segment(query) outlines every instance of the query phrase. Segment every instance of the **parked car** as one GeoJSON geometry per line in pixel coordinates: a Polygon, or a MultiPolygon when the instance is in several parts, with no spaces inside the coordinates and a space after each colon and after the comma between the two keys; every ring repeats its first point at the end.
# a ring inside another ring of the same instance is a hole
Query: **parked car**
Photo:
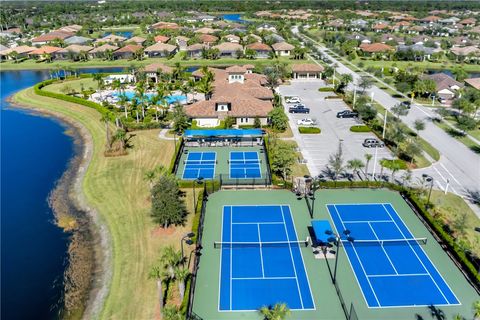
{"type": "Polygon", "coordinates": [[[309,118],[305,118],[305,119],[298,120],[297,123],[298,125],[307,126],[311,126],[316,124],[316,121],[313,119],[309,118]]]}
{"type": "Polygon", "coordinates": [[[377,139],[373,138],[366,138],[362,144],[365,147],[370,148],[375,147],[379,147],[381,148],[385,146],[385,144],[381,141],[377,139]]]}
{"type": "Polygon", "coordinates": [[[442,97],[438,97],[438,101],[442,104],[445,104],[446,103],[446,99],[442,97]]]}
{"type": "Polygon", "coordinates": [[[289,113],[301,113],[308,114],[310,111],[311,110],[304,105],[302,104],[298,104],[289,108],[289,113]]]}
{"type": "Polygon", "coordinates": [[[348,110],[344,110],[337,113],[336,117],[339,118],[354,118],[358,117],[358,113],[353,111],[348,110]]]}
{"type": "Polygon", "coordinates": [[[286,103],[293,104],[299,104],[301,101],[299,97],[293,96],[294,97],[290,97],[286,98],[286,103]]]}
{"type": "Polygon", "coordinates": [[[402,106],[407,108],[408,109],[412,108],[411,107],[411,102],[409,101],[403,101],[399,104],[402,106]]]}

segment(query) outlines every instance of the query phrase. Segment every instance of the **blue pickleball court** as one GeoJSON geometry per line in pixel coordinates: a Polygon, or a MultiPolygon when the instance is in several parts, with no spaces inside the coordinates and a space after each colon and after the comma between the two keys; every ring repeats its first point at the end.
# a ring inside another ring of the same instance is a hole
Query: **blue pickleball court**
{"type": "Polygon", "coordinates": [[[230,153],[229,159],[229,163],[230,169],[229,170],[231,179],[246,179],[261,178],[261,162],[257,151],[235,151],[230,153]]]}
{"type": "Polygon", "coordinates": [[[215,176],[216,156],[216,152],[189,152],[185,164],[182,179],[187,180],[191,180],[196,179],[201,177],[205,179],[211,179],[215,176]]]}
{"type": "Polygon", "coordinates": [[[300,310],[315,309],[314,303],[306,270],[304,265],[301,247],[308,242],[298,240],[290,207],[285,205],[264,205],[260,206],[223,206],[222,237],[218,247],[221,251],[219,311],[256,311],[263,306],[272,306],[278,303],[286,303],[291,310],[300,310]]]}
{"type": "Polygon", "coordinates": [[[353,242],[342,240],[349,261],[367,304],[371,308],[437,306],[460,305],[459,301],[433,263],[426,254],[422,246],[415,238],[391,204],[334,204],[326,205],[338,234],[348,229],[353,242]]]}

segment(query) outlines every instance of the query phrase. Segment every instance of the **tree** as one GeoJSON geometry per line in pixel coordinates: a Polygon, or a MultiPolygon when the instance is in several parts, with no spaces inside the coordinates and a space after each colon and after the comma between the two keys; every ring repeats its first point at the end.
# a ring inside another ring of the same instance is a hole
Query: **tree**
{"type": "Polygon", "coordinates": [[[265,320],[282,320],[287,319],[285,318],[291,314],[291,313],[287,305],[283,303],[278,303],[271,307],[264,306],[259,310],[260,314],[264,317],[265,320]]]}
{"type": "Polygon", "coordinates": [[[163,283],[166,275],[164,269],[160,266],[156,265],[152,267],[151,268],[148,274],[148,279],[152,279],[156,280],[157,284],[158,299],[159,301],[160,310],[162,310],[163,304],[163,283]]]}
{"type": "Polygon", "coordinates": [[[153,182],[154,182],[156,178],[157,173],[158,172],[154,169],[150,170],[147,170],[144,175],[144,179],[149,182],[150,189],[154,188],[153,187],[153,182]]]}
{"type": "Polygon", "coordinates": [[[203,77],[197,84],[197,91],[204,94],[205,98],[205,100],[209,100],[213,92],[213,88],[212,81],[205,77],[203,77]]]}
{"type": "Polygon", "coordinates": [[[175,277],[175,278],[178,284],[178,288],[180,296],[180,300],[183,300],[185,292],[185,284],[187,280],[190,275],[190,273],[188,269],[178,267],[174,269],[175,277]]]}
{"type": "Polygon", "coordinates": [[[373,155],[368,153],[367,153],[364,155],[366,160],[365,170],[365,174],[368,180],[368,167],[370,162],[373,157],[373,155]]]}
{"type": "Polygon", "coordinates": [[[257,115],[254,119],[254,122],[253,127],[256,128],[261,128],[261,122],[259,117],[257,115]]]}
{"type": "Polygon", "coordinates": [[[463,82],[469,76],[468,74],[463,68],[457,67],[452,72],[455,77],[456,80],[460,82],[463,82]]]}
{"type": "Polygon", "coordinates": [[[363,168],[366,165],[359,159],[354,159],[347,161],[347,168],[353,170],[354,180],[358,173],[359,169],[363,168]]]}
{"type": "Polygon", "coordinates": [[[468,214],[466,211],[462,211],[459,215],[456,216],[453,224],[455,231],[458,235],[460,235],[464,233],[465,229],[467,226],[468,214]]]}
{"type": "Polygon", "coordinates": [[[356,105],[355,109],[359,114],[360,118],[365,121],[369,121],[375,119],[377,115],[377,109],[370,104],[366,103],[361,103],[360,102],[356,105]]]}
{"type": "Polygon", "coordinates": [[[419,119],[416,119],[414,122],[414,128],[417,134],[417,138],[418,140],[419,132],[425,129],[425,122],[419,119]]]}
{"type": "Polygon", "coordinates": [[[331,168],[334,174],[334,178],[335,184],[336,187],[336,182],[340,174],[345,171],[342,143],[340,141],[337,152],[329,156],[328,164],[331,168]]]}
{"type": "Polygon", "coordinates": [[[466,115],[461,115],[457,117],[456,116],[457,126],[462,132],[464,134],[468,131],[475,129],[476,125],[476,121],[473,118],[466,115]]]}
{"type": "Polygon", "coordinates": [[[182,105],[178,104],[174,106],[173,115],[173,128],[176,133],[179,134],[181,133],[190,126],[189,121],[189,119],[182,105]]]}
{"type": "Polygon", "coordinates": [[[235,118],[231,116],[227,116],[226,118],[225,116],[224,123],[224,129],[228,129],[234,127],[232,126],[236,123],[236,119],[235,118]]]}
{"type": "Polygon", "coordinates": [[[474,315],[475,320],[480,319],[480,300],[478,300],[474,302],[472,306],[474,315]]]}
{"type": "Polygon", "coordinates": [[[358,85],[362,90],[363,93],[373,85],[374,83],[373,79],[370,77],[361,77],[361,79],[358,85]]]}
{"type": "Polygon", "coordinates": [[[110,146],[111,142],[111,134],[109,126],[110,117],[110,113],[107,113],[103,114],[101,119],[100,120],[105,123],[106,137],[106,145],[107,147],[110,146]]]}
{"type": "Polygon", "coordinates": [[[334,91],[339,92],[343,93],[350,82],[351,83],[353,80],[353,76],[350,74],[346,73],[341,75],[340,76],[339,82],[336,86],[334,91]]]}
{"type": "Polygon", "coordinates": [[[413,164],[415,157],[421,155],[423,151],[422,150],[422,149],[418,143],[414,141],[410,141],[403,145],[402,144],[403,153],[405,153],[410,159],[410,164],[413,164]]]}
{"type": "Polygon", "coordinates": [[[283,108],[279,107],[275,107],[269,112],[268,117],[269,117],[272,128],[278,131],[282,132],[286,130],[288,123],[288,118],[283,109],[283,108]]]}
{"type": "Polygon", "coordinates": [[[256,58],[256,51],[254,49],[248,48],[246,49],[244,54],[245,58],[252,60],[256,58]]]}
{"type": "Polygon", "coordinates": [[[287,142],[282,140],[272,139],[269,146],[271,160],[270,158],[271,167],[272,171],[282,176],[285,181],[291,170],[291,166],[295,163],[296,159],[295,151],[293,145],[287,142]]]}
{"type": "Polygon", "coordinates": [[[177,182],[174,176],[170,174],[162,174],[159,178],[151,190],[152,200],[151,215],[155,223],[162,224],[165,229],[171,224],[177,225],[183,223],[187,214],[185,203],[181,196],[182,194],[177,184],[177,182]]]}
{"type": "Polygon", "coordinates": [[[162,254],[160,259],[162,262],[164,267],[167,271],[168,276],[170,280],[176,279],[175,278],[175,271],[176,269],[183,261],[182,253],[174,248],[171,244],[163,249],[162,254]]]}
{"type": "Polygon", "coordinates": [[[162,312],[162,319],[165,320],[181,320],[185,319],[181,311],[178,306],[172,305],[166,305],[162,312]]]}
{"type": "Polygon", "coordinates": [[[400,104],[398,104],[391,108],[391,112],[395,115],[398,120],[400,116],[405,116],[408,114],[409,110],[407,106],[400,104]]]}
{"type": "Polygon", "coordinates": [[[266,77],[267,86],[272,90],[277,86],[280,79],[280,75],[279,74],[275,69],[271,68],[267,68],[266,70],[265,68],[264,74],[266,77]]]}

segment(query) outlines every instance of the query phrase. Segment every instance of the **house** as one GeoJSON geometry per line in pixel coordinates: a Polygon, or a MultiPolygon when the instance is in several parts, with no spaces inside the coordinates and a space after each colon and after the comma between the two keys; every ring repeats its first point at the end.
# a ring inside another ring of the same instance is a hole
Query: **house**
{"type": "Polygon", "coordinates": [[[281,42],[285,42],[285,39],[281,36],[277,34],[273,33],[271,34],[269,34],[264,37],[266,42],[277,43],[281,42]]]}
{"type": "Polygon", "coordinates": [[[260,33],[260,32],[264,31],[273,32],[277,32],[276,27],[272,25],[267,24],[263,24],[256,28],[256,31],[260,33]]]}
{"type": "Polygon", "coordinates": [[[124,84],[131,83],[135,82],[135,76],[131,74],[113,74],[108,76],[103,79],[104,84],[109,85],[110,85],[115,81],[120,81],[120,83],[124,84]]]}
{"type": "Polygon", "coordinates": [[[361,43],[371,43],[371,40],[367,37],[361,34],[357,33],[352,33],[354,34],[347,35],[346,38],[352,40],[356,40],[360,42],[361,43]]]}
{"type": "Polygon", "coordinates": [[[59,28],[58,31],[61,31],[69,33],[76,33],[80,31],[83,27],[80,25],[73,24],[75,25],[70,25],[59,28]]]}
{"type": "Polygon", "coordinates": [[[125,37],[113,34],[108,34],[110,35],[105,36],[102,38],[97,39],[94,43],[96,45],[107,43],[114,44],[120,44],[127,40],[127,38],[125,37]]]}
{"type": "Polygon", "coordinates": [[[119,49],[119,47],[106,43],[89,51],[89,54],[91,58],[106,58],[107,53],[110,51],[113,57],[113,52],[119,49]]]}
{"type": "Polygon", "coordinates": [[[224,38],[225,40],[232,43],[239,43],[241,39],[239,36],[231,34],[224,36],[224,38]]]}
{"type": "Polygon", "coordinates": [[[166,43],[170,40],[170,37],[162,35],[158,35],[154,37],[154,40],[155,42],[166,43]]]}
{"type": "Polygon", "coordinates": [[[34,45],[44,45],[48,43],[56,40],[60,40],[64,41],[70,37],[71,37],[75,34],[73,33],[61,31],[54,31],[47,33],[34,38],[31,41],[33,46],[34,45]]]}
{"type": "Polygon", "coordinates": [[[421,36],[412,37],[411,40],[414,44],[422,45],[429,41],[433,41],[433,39],[432,38],[428,36],[423,35],[421,36]]]}
{"type": "Polygon", "coordinates": [[[256,42],[246,46],[246,48],[251,50],[255,51],[256,55],[255,57],[258,58],[269,58],[272,51],[272,48],[266,44],[256,42]]]}
{"type": "Polygon", "coordinates": [[[178,24],[173,22],[159,22],[150,26],[149,29],[150,31],[157,30],[177,30],[180,28],[178,24]]]}
{"type": "Polygon", "coordinates": [[[77,44],[80,45],[84,45],[92,41],[92,39],[86,37],[80,36],[73,36],[68,38],[63,42],[67,45],[77,44]]]}
{"type": "MultiPolygon", "coordinates": [[[[224,70],[213,68],[208,69],[214,74],[214,81],[213,85],[214,89],[212,97],[208,100],[197,102],[185,107],[185,111],[188,116],[197,122],[197,125],[203,127],[211,127],[218,126],[220,121],[228,117],[234,117],[236,126],[243,125],[253,125],[256,118],[259,119],[262,125],[268,124],[268,114],[273,108],[273,92],[269,89],[262,86],[262,80],[266,80],[263,75],[248,73],[248,69],[244,66],[232,66],[224,70]]],[[[192,74],[197,78],[203,76],[202,71],[198,70],[192,74]]]]}
{"type": "Polygon", "coordinates": [[[146,73],[146,77],[149,82],[151,82],[158,83],[161,79],[161,74],[172,74],[173,70],[172,68],[161,63],[151,63],[153,64],[146,65],[142,71],[146,73]]]}
{"type": "Polygon", "coordinates": [[[420,21],[425,23],[432,24],[433,24],[439,21],[441,18],[437,16],[427,16],[427,17],[420,19],[420,21]]]}
{"type": "Polygon", "coordinates": [[[137,53],[141,50],[143,50],[143,47],[139,45],[127,45],[117,50],[113,53],[113,56],[117,59],[133,59],[137,53]]]}
{"type": "Polygon", "coordinates": [[[202,56],[203,51],[206,49],[208,49],[208,46],[204,44],[200,44],[196,43],[198,44],[193,44],[189,46],[186,47],[186,49],[188,57],[193,58],[201,58],[202,56]]]}
{"type": "Polygon", "coordinates": [[[381,37],[381,43],[392,42],[396,43],[397,44],[404,44],[404,42],[403,38],[400,37],[393,34],[387,33],[388,34],[383,34],[381,37]]]}
{"type": "Polygon", "coordinates": [[[350,21],[349,25],[349,29],[352,31],[360,31],[366,29],[367,25],[368,27],[368,22],[362,19],[358,19],[350,21]]]}
{"type": "Polygon", "coordinates": [[[392,29],[388,24],[381,22],[376,24],[371,28],[376,32],[381,32],[388,31],[392,29]]]}
{"type": "Polygon", "coordinates": [[[11,48],[1,51],[0,52],[0,58],[3,60],[13,59],[11,60],[27,58],[28,57],[28,53],[32,51],[37,49],[38,48],[27,46],[19,46],[11,48]]]}
{"type": "Polygon", "coordinates": [[[451,77],[444,73],[437,73],[435,74],[428,75],[424,78],[432,80],[436,83],[437,94],[438,96],[447,100],[451,100],[455,97],[458,90],[465,86],[451,77]]]}
{"type": "Polygon", "coordinates": [[[474,88],[478,90],[480,90],[480,78],[468,78],[470,79],[465,79],[465,83],[469,86],[474,88]]]}
{"type": "Polygon", "coordinates": [[[292,51],[296,48],[292,45],[286,42],[278,42],[280,43],[276,43],[272,44],[272,47],[276,55],[276,56],[280,57],[285,56],[290,56],[292,51]]]}
{"type": "Polygon", "coordinates": [[[450,51],[457,59],[460,58],[462,59],[467,57],[472,60],[479,60],[480,54],[480,50],[478,47],[472,46],[466,46],[464,47],[451,47],[450,51]]]}
{"type": "Polygon", "coordinates": [[[164,43],[160,43],[160,42],[152,45],[146,48],[145,47],[145,52],[150,58],[157,57],[167,57],[173,55],[177,52],[177,46],[164,43]]]}
{"type": "Polygon", "coordinates": [[[401,45],[397,46],[397,51],[402,52],[406,52],[410,51],[414,54],[415,60],[416,61],[423,61],[426,59],[430,59],[432,54],[439,51],[433,48],[427,47],[423,45],[419,44],[414,44],[412,45],[401,45]]]}
{"type": "Polygon", "coordinates": [[[368,54],[379,53],[383,53],[387,52],[394,51],[394,48],[386,44],[382,43],[374,43],[370,44],[364,43],[359,46],[360,50],[368,54]]]}
{"type": "Polygon", "coordinates": [[[310,63],[307,63],[303,64],[294,64],[292,67],[292,78],[295,79],[320,79],[321,77],[321,73],[322,73],[324,69],[321,65],[310,63]]]}
{"type": "Polygon", "coordinates": [[[451,40],[453,47],[459,47],[468,46],[472,44],[472,40],[467,37],[463,36],[458,36],[460,37],[455,37],[452,39],[451,40]]]}
{"type": "Polygon", "coordinates": [[[43,46],[39,48],[28,53],[29,58],[44,60],[42,59],[52,59],[54,53],[62,49],[61,47],[47,46],[43,46]]]}
{"type": "Polygon", "coordinates": [[[250,34],[248,35],[243,39],[247,41],[245,42],[251,42],[248,40],[253,39],[253,41],[258,42],[262,42],[262,38],[259,36],[255,34],[250,34]]]}
{"type": "Polygon", "coordinates": [[[186,51],[186,50],[188,46],[188,41],[191,40],[187,37],[181,36],[177,36],[175,39],[175,43],[176,43],[179,50],[180,51],[186,51]]]}
{"type": "Polygon", "coordinates": [[[227,57],[234,58],[238,57],[238,53],[241,52],[243,55],[243,46],[237,43],[225,42],[218,45],[212,47],[212,48],[217,49],[218,49],[220,53],[220,57],[227,57]]]}
{"type": "Polygon", "coordinates": [[[143,43],[147,40],[144,38],[139,36],[135,36],[131,38],[126,42],[131,43],[133,43],[137,45],[143,45],[143,43]]]}
{"type": "Polygon", "coordinates": [[[423,26],[417,25],[413,25],[415,26],[412,26],[407,29],[407,33],[410,34],[419,34],[425,31],[427,29],[423,26]]]}
{"type": "Polygon", "coordinates": [[[198,29],[194,31],[195,33],[204,34],[212,34],[218,31],[218,30],[213,29],[208,27],[205,27],[198,29]]]}
{"type": "Polygon", "coordinates": [[[219,40],[219,38],[215,36],[208,34],[200,34],[198,37],[199,41],[209,46],[213,44],[219,40]]]}
{"type": "Polygon", "coordinates": [[[439,23],[446,25],[455,25],[460,19],[456,17],[451,17],[447,18],[438,20],[438,24],[439,23]]]}
{"type": "Polygon", "coordinates": [[[472,18],[468,18],[458,21],[458,23],[463,25],[467,27],[471,27],[475,26],[476,22],[476,19],[472,18]]]}
{"type": "Polygon", "coordinates": [[[55,59],[64,60],[68,59],[75,60],[86,59],[88,58],[88,54],[93,48],[92,46],[76,45],[71,45],[64,48],[62,49],[57,51],[53,54],[55,58],[55,59]]]}

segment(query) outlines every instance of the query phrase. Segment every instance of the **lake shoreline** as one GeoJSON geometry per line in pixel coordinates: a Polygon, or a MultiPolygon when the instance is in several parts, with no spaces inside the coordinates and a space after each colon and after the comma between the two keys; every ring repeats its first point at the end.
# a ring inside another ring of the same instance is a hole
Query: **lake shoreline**
{"type": "MultiPolygon", "coordinates": [[[[72,232],[71,239],[77,239],[76,245],[72,248],[73,241],[69,243],[69,258],[70,262],[78,261],[79,256],[91,255],[93,268],[87,278],[88,282],[83,278],[83,288],[87,287],[86,292],[80,292],[82,298],[80,302],[81,306],[74,306],[72,315],[63,315],[68,319],[87,319],[98,318],[102,310],[103,303],[108,294],[112,276],[112,252],[110,234],[107,226],[98,213],[95,208],[90,207],[83,192],[82,186],[84,177],[92,158],[94,144],[91,134],[82,124],[66,116],[53,111],[16,102],[15,94],[7,99],[12,108],[18,108],[30,112],[34,115],[51,117],[67,128],[74,141],[74,153],[65,171],[57,182],[49,197],[49,203],[52,207],[57,222],[66,215],[71,215],[77,220],[77,227],[73,230],[60,226],[67,232],[72,232]],[[90,252],[85,254],[85,249],[90,252]]],[[[76,265],[72,264],[65,271],[65,277],[72,276],[72,271],[77,274],[82,271],[75,272],[76,265]]]]}

